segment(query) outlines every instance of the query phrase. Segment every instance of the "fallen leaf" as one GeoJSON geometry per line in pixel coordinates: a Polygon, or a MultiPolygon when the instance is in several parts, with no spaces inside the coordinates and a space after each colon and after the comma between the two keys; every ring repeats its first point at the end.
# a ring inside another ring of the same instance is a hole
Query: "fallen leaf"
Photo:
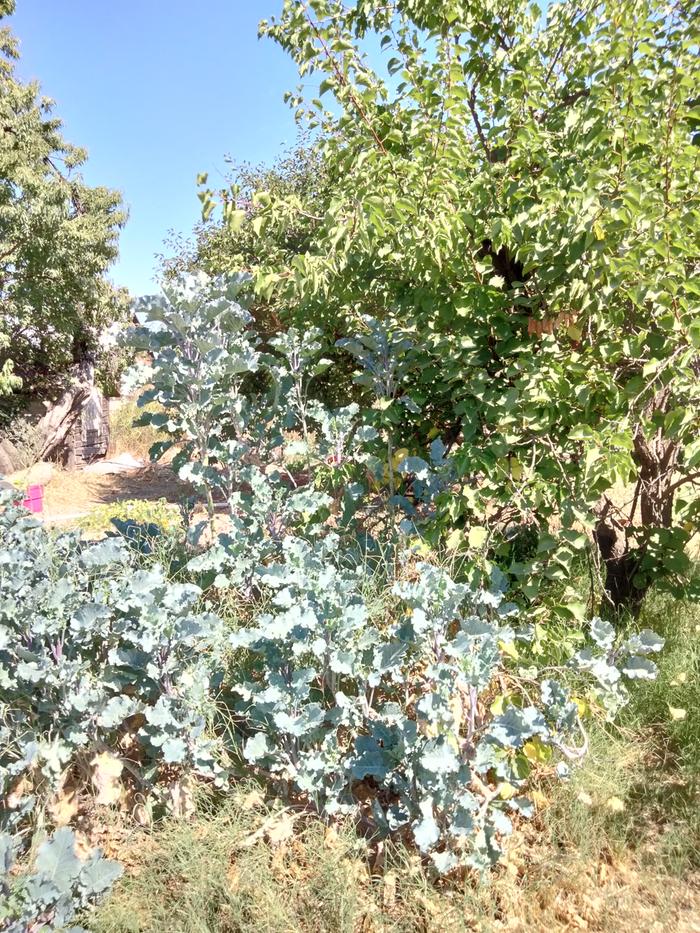
{"type": "Polygon", "coordinates": [[[615,813],[620,813],[624,811],[625,805],[623,801],[619,798],[615,796],[611,796],[606,802],[606,807],[615,813]]]}
{"type": "Polygon", "coordinates": [[[135,822],[140,826],[146,828],[150,827],[152,823],[152,815],[148,806],[143,803],[137,803],[132,810],[132,816],[135,822]]]}
{"type": "Polygon", "coordinates": [[[682,708],[676,708],[669,705],[669,712],[672,720],[677,721],[681,721],[686,719],[687,715],[686,709],[682,708]]]}
{"type": "Polygon", "coordinates": [[[242,804],[243,808],[249,810],[256,809],[264,805],[265,801],[262,793],[257,789],[249,792],[243,799],[242,804]]]}
{"type": "Polygon", "coordinates": [[[587,792],[581,791],[577,796],[577,801],[587,806],[593,806],[593,799],[587,792]]]}
{"type": "Polygon", "coordinates": [[[543,763],[547,763],[552,757],[553,753],[551,747],[543,743],[539,737],[535,736],[523,745],[523,753],[532,764],[543,763]]]}
{"type": "Polygon", "coordinates": [[[517,788],[508,782],[504,782],[499,785],[499,798],[506,800],[510,799],[515,796],[518,792],[517,788]]]}
{"type": "Polygon", "coordinates": [[[110,752],[106,751],[96,755],[92,760],[93,772],[92,778],[96,793],[95,803],[103,805],[110,805],[115,804],[119,801],[121,794],[121,776],[123,769],[122,759],[110,752]]]}
{"type": "Polygon", "coordinates": [[[78,798],[75,790],[61,791],[53,797],[48,806],[48,810],[56,827],[63,827],[68,825],[77,814],[78,810],[78,798]]]}
{"type": "Polygon", "coordinates": [[[505,641],[499,641],[499,647],[503,653],[514,660],[518,660],[519,656],[518,649],[513,641],[503,642],[505,641]]]}
{"type": "Polygon", "coordinates": [[[290,839],[292,837],[295,820],[295,816],[288,812],[283,811],[275,822],[266,830],[266,837],[269,843],[273,846],[278,846],[290,839]]]}
{"type": "Polygon", "coordinates": [[[231,890],[235,892],[240,888],[240,872],[236,864],[232,862],[227,872],[227,877],[229,884],[231,890]]]}
{"type": "Polygon", "coordinates": [[[74,835],[74,840],[75,852],[81,860],[85,860],[90,857],[94,850],[94,845],[92,840],[87,832],[79,830],[77,830],[74,835]]]}
{"type": "Polygon", "coordinates": [[[397,877],[394,872],[388,871],[384,877],[384,881],[382,897],[383,907],[386,909],[391,909],[395,906],[396,900],[397,877]]]}
{"type": "Polygon", "coordinates": [[[265,838],[272,846],[278,846],[292,837],[296,816],[286,809],[272,815],[256,830],[243,839],[240,844],[242,848],[249,848],[265,838]]]}
{"type": "Polygon", "coordinates": [[[178,818],[188,818],[194,815],[196,809],[191,786],[187,781],[174,781],[168,786],[168,791],[171,813],[178,818]]]}
{"type": "Polygon", "coordinates": [[[13,810],[18,808],[21,804],[23,799],[31,793],[32,789],[32,782],[28,777],[24,776],[17,781],[8,794],[6,798],[6,805],[8,810],[13,810]]]}
{"type": "Polygon", "coordinates": [[[439,723],[431,723],[424,719],[420,719],[418,722],[418,731],[425,737],[431,739],[436,738],[440,733],[441,728],[439,723]]]}

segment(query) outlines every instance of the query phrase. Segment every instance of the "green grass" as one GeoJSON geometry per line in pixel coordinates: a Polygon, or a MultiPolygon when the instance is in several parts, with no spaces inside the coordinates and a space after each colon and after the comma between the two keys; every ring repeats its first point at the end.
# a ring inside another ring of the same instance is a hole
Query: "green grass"
{"type": "Polygon", "coordinates": [[[681,873],[691,868],[700,870],[700,604],[658,597],[648,601],[642,621],[666,638],[658,679],[637,692],[624,719],[630,729],[644,740],[648,749],[647,767],[633,788],[631,799],[659,829],[660,835],[655,841],[655,850],[669,870],[681,873]]]}
{"type": "Polygon", "coordinates": [[[616,725],[593,724],[590,729],[591,752],[569,781],[556,789],[553,805],[547,814],[548,828],[556,845],[575,846],[582,855],[595,858],[610,852],[618,857],[633,855],[643,866],[679,877],[690,871],[700,869],[700,605],[663,596],[652,596],[645,606],[639,626],[652,628],[667,640],[659,661],[659,677],[634,687],[630,704],[623,710],[616,725]],[[616,808],[615,799],[622,801],[623,809],[616,808]]]}
{"type": "Polygon", "coordinates": [[[81,530],[92,533],[111,532],[115,530],[112,520],[116,518],[124,521],[131,520],[140,524],[155,524],[165,533],[181,533],[183,528],[182,518],[178,508],[168,503],[164,497],[156,500],[135,499],[121,500],[97,506],[76,523],[81,530]]]}

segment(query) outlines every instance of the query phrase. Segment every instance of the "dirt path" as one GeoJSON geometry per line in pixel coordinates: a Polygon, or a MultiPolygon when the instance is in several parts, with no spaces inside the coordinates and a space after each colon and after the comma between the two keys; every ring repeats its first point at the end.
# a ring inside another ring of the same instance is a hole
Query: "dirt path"
{"type": "Polygon", "coordinates": [[[116,474],[102,475],[81,471],[55,470],[50,480],[44,487],[44,521],[52,524],[76,521],[90,513],[97,506],[133,499],[149,501],[163,499],[175,506],[193,493],[191,487],[177,478],[168,464],[154,464],[139,470],[116,474]]]}

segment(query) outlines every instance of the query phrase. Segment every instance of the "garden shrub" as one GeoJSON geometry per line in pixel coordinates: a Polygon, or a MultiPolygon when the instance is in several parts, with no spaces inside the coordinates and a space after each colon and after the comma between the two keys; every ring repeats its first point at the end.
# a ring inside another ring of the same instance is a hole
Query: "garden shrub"
{"type": "MultiPolygon", "coordinates": [[[[529,649],[535,629],[505,597],[506,576],[484,561],[458,582],[436,563],[417,562],[410,549],[423,517],[395,486],[400,477],[411,479],[413,500],[428,504],[450,481],[450,462],[440,441],[434,443],[429,462],[394,451],[386,421],[362,425],[355,405],[331,412],[309,394],[311,381],[322,369],[320,334],[292,332],[272,342],[272,355],[255,352],[256,338],[226,285],[201,278],[170,284],[165,303],[149,298],[150,320],[138,333],[139,346],[153,354],[145,402],[155,399],[168,411],[185,395],[199,402],[161,424],[173,439],[191,438],[186,453],[174,464],[181,474],[225,491],[231,527],[191,559],[189,569],[206,574],[216,589],[233,589],[246,604],[248,622],[230,637],[233,646],[246,652],[248,677],[226,684],[235,696],[239,746],[246,763],[284,797],[303,800],[324,817],[351,813],[369,833],[409,836],[440,873],[464,863],[482,869],[497,859],[513,813],[529,814],[528,777],[542,765],[565,777],[568,762],[585,755],[586,741],[577,704],[571,699],[565,682],[572,676],[592,681],[594,700],[613,715],[627,697],[622,680],[654,677],[655,667],[647,657],[663,644],[648,630],[621,642],[608,622],[592,620],[588,646],[556,666],[529,649]],[[396,477],[379,496],[385,561],[370,560],[363,533],[372,503],[371,480],[389,460],[396,477]],[[309,469],[305,486],[284,473],[284,429],[297,429],[309,469]],[[340,500],[314,485],[329,461],[336,467],[351,468],[340,500]],[[378,586],[390,589],[388,606],[377,614],[364,594],[378,586]],[[212,355],[225,383],[210,386],[206,359],[212,355]],[[198,336],[205,324],[220,337],[215,346],[198,336]],[[308,445],[310,423],[317,429],[317,445],[308,445]],[[236,327],[223,326],[234,314],[236,327]]],[[[370,333],[343,344],[359,359],[382,413],[397,402],[410,410],[413,401],[400,390],[409,343],[370,319],[370,333]]]]}
{"type": "MultiPolygon", "coordinates": [[[[700,119],[697,89],[698,19],[696,5],[649,0],[585,4],[571,0],[535,5],[528,0],[374,0],[284,0],[276,16],[260,23],[261,34],[278,44],[299,69],[299,87],[287,95],[301,128],[314,133],[313,157],[325,187],[261,186],[242,203],[228,187],[214,191],[203,174],[199,193],[205,218],[220,217],[219,243],[244,241],[256,299],[271,303],[301,330],[320,326],[328,340],[374,336],[361,320],[367,312],[413,342],[404,390],[418,409],[402,418],[398,391],[388,411],[403,446],[424,457],[436,434],[455,453],[460,483],[434,505],[444,539],[461,523],[481,526],[529,600],[568,578],[583,552],[601,576],[600,592],[608,611],[638,611],[650,585],[697,593],[699,581],[687,546],[696,547],[700,501],[698,262],[699,200],[697,182],[700,119]],[[538,539],[534,553],[524,553],[508,532],[518,524],[538,539]]],[[[207,268],[214,271],[235,268],[235,250],[222,251],[207,268]]],[[[348,386],[346,391],[376,415],[376,397],[348,386]]],[[[336,353],[333,371],[347,373],[347,355],[336,353]]]]}
{"type": "Polygon", "coordinates": [[[37,930],[61,930],[70,928],[71,933],[84,933],[81,927],[76,927],[71,923],[77,911],[95,903],[110,887],[122,871],[117,862],[103,858],[99,850],[95,850],[84,860],[77,855],[74,834],[69,828],[61,828],[39,846],[31,870],[17,871],[12,837],[0,833],[0,928],[6,933],[25,933],[37,930]]]}

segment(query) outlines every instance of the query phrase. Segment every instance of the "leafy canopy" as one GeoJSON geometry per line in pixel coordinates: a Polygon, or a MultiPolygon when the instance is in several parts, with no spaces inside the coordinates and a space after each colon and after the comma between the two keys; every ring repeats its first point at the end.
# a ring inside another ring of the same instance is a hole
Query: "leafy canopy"
{"type": "Polygon", "coordinates": [[[317,99],[291,94],[299,119],[320,130],[319,148],[334,189],[319,207],[310,245],[287,262],[265,261],[263,245],[300,220],[299,200],[283,196],[258,199],[252,229],[261,236],[261,260],[253,275],[259,293],[275,293],[297,318],[336,333],[363,312],[394,323],[416,338],[413,398],[422,416],[403,420],[404,437],[421,446],[434,430],[449,444],[461,438],[462,476],[480,478],[444,503],[443,521],[489,522],[499,529],[526,524],[539,532],[539,551],[524,562],[505,550],[534,595],[540,578],[566,579],[574,555],[568,542],[549,532],[553,515],[569,536],[575,527],[590,529],[603,508],[612,544],[603,555],[608,561],[619,546],[623,556],[608,568],[612,601],[633,601],[658,576],[680,582],[690,571],[684,550],[699,513],[694,488],[700,463],[696,413],[700,394],[697,264],[698,204],[698,19],[691,7],[652,0],[550,3],[544,17],[537,6],[520,0],[481,2],[287,0],[279,17],[260,26],[296,60],[305,87],[320,87],[317,99]],[[605,498],[616,484],[631,489],[623,505],[605,498]]]}

